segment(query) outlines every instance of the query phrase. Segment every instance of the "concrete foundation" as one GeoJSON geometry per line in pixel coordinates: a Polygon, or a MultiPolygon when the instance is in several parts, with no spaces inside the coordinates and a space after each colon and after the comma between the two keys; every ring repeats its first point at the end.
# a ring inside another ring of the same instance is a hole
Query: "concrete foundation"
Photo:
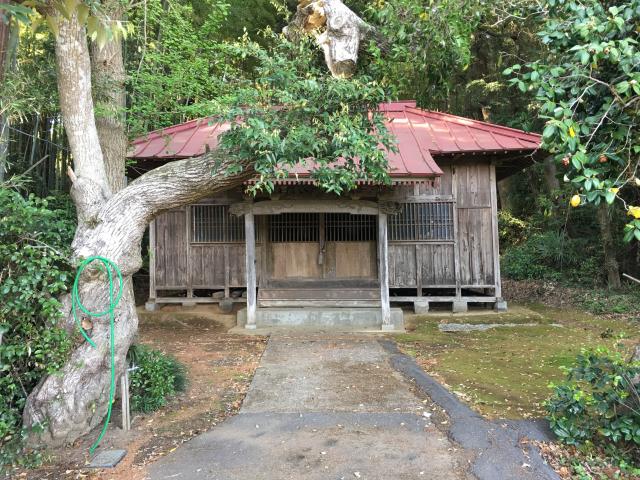
{"type": "Polygon", "coordinates": [[[429,301],[427,300],[421,300],[419,301],[415,301],[414,304],[414,313],[417,314],[425,314],[429,312],[429,301]]]}
{"type": "Polygon", "coordinates": [[[145,310],[151,312],[157,311],[159,309],[159,305],[157,303],[150,301],[149,301],[145,303],[145,310]]]}
{"type": "MultiPolygon", "coordinates": [[[[391,308],[391,324],[383,327],[381,309],[377,308],[277,308],[257,308],[256,315],[256,328],[273,327],[287,327],[322,328],[344,330],[404,331],[404,325],[402,308],[391,308]]],[[[246,309],[240,309],[237,315],[238,327],[246,327],[246,309]]]]}
{"type": "Polygon", "coordinates": [[[452,312],[455,313],[464,313],[468,312],[468,304],[466,300],[454,300],[452,304],[452,312]]]}
{"type": "Polygon", "coordinates": [[[498,298],[495,303],[494,306],[494,310],[498,312],[505,312],[508,310],[508,306],[506,301],[502,298],[498,298]]]}

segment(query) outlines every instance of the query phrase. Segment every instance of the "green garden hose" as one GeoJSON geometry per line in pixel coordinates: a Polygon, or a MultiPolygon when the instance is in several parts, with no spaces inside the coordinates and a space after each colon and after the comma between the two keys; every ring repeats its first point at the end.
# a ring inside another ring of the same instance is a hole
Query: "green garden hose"
{"type": "Polygon", "coordinates": [[[95,342],[89,337],[79,321],[77,313],[78,308],[83,312],[90,317],[101,317],[108,314],[110,318],[110,382],[109,399],[107,415],[101,432],[98,438],[89,450],[91,455],[95,451],[107,430],[110,419],[115,392],[115,342],[114,338],[115,320],[115,309],[122,297],[124,288],[122,274],[120,270],[116,264],[107,258],[100,256],[91,256],[85,260],[79,265],[72,289],[72,313],[75,321],[80,331],[89,344],[94,348],[97,348],[95,342]],[[100,261],[108,276],[109,286],[109,305],[106,310],[99,312],[91,312],[81,303],[79,292],[79,284],[81,275],[85,268],[95,261],[100,261]],[[113,270],[116,273],[119,283],[118,295],[114,298],[114,285],[113,270]]]}

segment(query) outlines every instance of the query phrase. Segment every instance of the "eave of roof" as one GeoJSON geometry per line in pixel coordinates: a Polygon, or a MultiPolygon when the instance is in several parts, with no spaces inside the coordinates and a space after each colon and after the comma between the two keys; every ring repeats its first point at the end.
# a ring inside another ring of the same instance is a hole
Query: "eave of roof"
{"type": "MultiPolygon", "coordinates": [[[[418,109],[415,101],[402,101],[383,104],[378,109],[388,117],[387,126],[397,139],[398,152],[388,152],[390,175],[394,181],[404,178],[411,182],[424,178],[433,178],[443,175],[433,156],[454,156],[463,154],[508,155],[521,154],[526,157],[538,150],[542,139],[540,135],[512,128],[440,112],[418,109]]],[[[214,122],[210,117],[190,121],[152,132],[133,141],[129,158],[141,160],[165,160],[187,158],[203,154],[208,149],[216,149],[218,142],[218,136],[230,128],[230,124],[214,122]]],[[[312,170],[305,165],[299,165],[291,169],[291,177],[296,179],[309,178],[312,170]]]]}

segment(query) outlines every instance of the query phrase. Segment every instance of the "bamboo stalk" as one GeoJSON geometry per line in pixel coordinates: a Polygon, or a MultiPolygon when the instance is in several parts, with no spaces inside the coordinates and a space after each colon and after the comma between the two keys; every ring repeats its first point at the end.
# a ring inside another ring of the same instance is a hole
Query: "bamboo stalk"
{"type": "Polygon", "coordinates": [[[632,276],[625,273],[623,273],[622,276],[639,284],[640,284],[640,280],[636,278],[632,277],[632,276]]]}

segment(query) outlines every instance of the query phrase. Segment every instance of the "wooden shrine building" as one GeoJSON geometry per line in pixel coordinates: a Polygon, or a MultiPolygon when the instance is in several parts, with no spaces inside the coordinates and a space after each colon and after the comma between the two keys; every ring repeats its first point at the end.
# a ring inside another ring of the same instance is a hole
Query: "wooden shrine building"
{"type": "MultiPolygon", "coordinates": [[[[250,199],[241,188],[159,216],[150,226],[150,306],[166,303],[215,303],[225,298],[248,304],[240,317],[249,329],[261,324],[315,324],[328,326],[345,321],[357,327],[371,327],[371,321],[386,331],[401,327],[402,313],[391,304],[412,303],[417,312],[427,312],[431,303],[449,303],[455,312],[465,312],[469,303],[491,304],[500,309],[506,308],[501,291],[498,234],[496,181],[530,164],[540,145],[540,135],[438,112],[417,109],[415,102],[396,102],[380,106],[388,119],[388,128],[397,138],[399,152],[388,156],[392,186],[366,184],[340,197],[326,194],[317,189],[304,166],[297,166],[288,179],[278,181],[274,194],[250,199]]],[[[136,169],[147,170],[169,161],[200,155],[217,144],[217,137],[226,127],[203,118],[154,132],[134,141],[130,157],[136,161],[136,169]]]]}

